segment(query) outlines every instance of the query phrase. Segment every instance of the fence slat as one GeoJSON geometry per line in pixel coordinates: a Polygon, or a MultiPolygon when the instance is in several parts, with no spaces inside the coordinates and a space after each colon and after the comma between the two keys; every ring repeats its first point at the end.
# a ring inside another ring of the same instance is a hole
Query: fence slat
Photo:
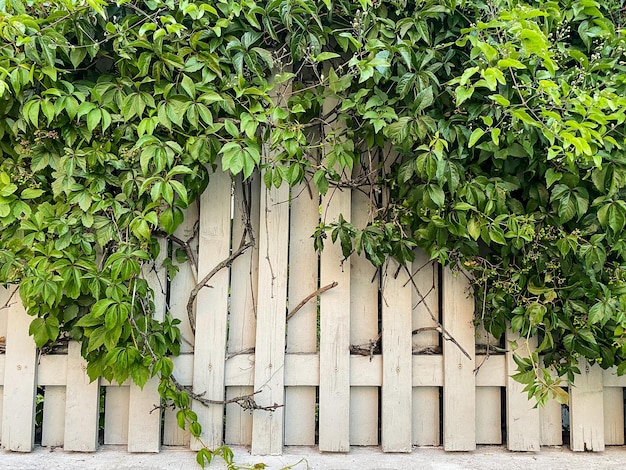
{"type": "MultiPolygon", "coordinates": [[[[211,288],[205,287],[199,291],[196,302],[196,321],[193,390],[211,400],[225,400],[224,370],[228,312],[229,269],[221,269],[209,282],[211,288]]],[[[211,183],[201,197],[200,229],[198,265],[198,277],[199,281],[230,255],[231,216],[231,179],[229,173],[223,172],[219,166],[211,176],[211,183]]],[[[211,448],[219,447],[223,442],[223,427],[224,405],[218,404],[206,406],[194,400],[192,406],[202,427],[202,433],[199,440],[192,440],[191,446],[196,451],[204,444],[211,448]]]]}
{"type": "MultiPolygon", "coordinates": [[[[336,281],[338,285],[320,297],[320,367],[319,412],[319,447],[321,451],[338,452],[348,452],[350,445],[349,439],[350,403],[350,312],[348,307],[350,303],[350,266],[348,262],[341,263],[343,257],[340,244],[327,243],[321,255],[320,268],[320,282],[322,287],[336,281]]],[[[341,213],[347,221],[351,219],[351,196],[349,191],[332,188],[322,199],[323,212],[322,216],[326,223],[336,222],[341,213]]]]}
{"type": "Polygon", "coordinates": [[[36,347],[28,332],[32,318],[28,315],[17,293],[17,287],[13,286],[5,293],[6,299],[2,304],[9,300],[7,326],[6,348],[4,384],[3,390],[4,394],[2,418],[2,444],[4,448],[12,451],[31,452],[34,441],[34,415],[36,391],[36,347]]]}
{"type": "Polygon", "coordinates": [[[443,439],[444,449],[450,451],[467,451],[476,449],[475,414],[475,377],[474,373],[475,363],[475,340],[473,320],[474,304],[473,298],[469,297],[469,284],[463,273],[456,275],[447,267],[443,272],[443,325],[447,332],[458,344],[448,341],[443,341],[444,375],[443,404],[443,439]],[[471,357],[466,357],[460,347],[471,357]]]}
{"type": "Polygon", "coordinates": [[[130,386],[120,386],[114,384],[105,388],[105,402],[104,425],[104,444],[119,445],[128,445],[128,440],[129,414],[130,386]]]}
{"type": "Polygon", "coordinates": [[[603,451],[605,447],[604,438],[604,409],[602,375],[602,370],[599,365],[590,365],[582,358],[579,363],[581,374],[575,377],[574,387],[570,387],[570,446],[573,451],[603,451]]]}
{"type": "MultiPolygon", "coordinates": [[[[161,403],[161,399],[158,389],[160,377],[156,376],[149,379],[142,389],[133,383],[130,384],[128,417],[128,452],[159,452],[161,437],[161,413],[159,407],[161,403]]],[[[167,290],[167,273],[163,263],[168,254],[168,248],[166,240],[162,238],[159,241],[160,252],[154,263],[142,267],[142,276],[147,282],[153,293],[154,310],[153,316],[156,321],[163,321],[165,317],[167,290]]]]}
{"type": "MultiPolygon", "coordinates": [[[[413,312],[413,330],[419,330],[413,337],[413,354],[426,354],[441,353],[440,348],[439,333],[435,330],[439,316],[439,305],[438,264],[430,260],[423,250],[416,250],[416,255],[411,267],[413,290],[412,294],[413,312]]],[[[438,387],[413,387],[413,444],[420,446],[440,446],[440,391],[438,387]]],[[[414,376],[423,374],[423,370],[415,368],[412,372],[414,376]]]]}
{"type": "Polygon", "coordinates": [[[603,395],[604,399],[604,423],[605,445],[624,445],[624,393],[622,388],[612,387],[605,387],[603,395]]]}
{"type": "Polygon", "coordinates": [[[97,449],[99,414],[99,394],[100,390],[99,383],[100,379],[91,382],[86,372],[86,363],[80,354],[81,344],[71,340],[68,347],[66,402],[65,430],[64,439],[64,449],[69,451],[92,452],[97,449]]]}
{"type": "Polygon", "coordinates": [[[405,269],[400,269],[396,261],[389,261],[386,267],[386,272],[383,278],[382,309],[383,324],[382,335],[383,361],[382,410],[382,447],[384,452],[410,452],[412,448],[412,341],[412,291],[409,281],[409,277],[405,269]]]}
{"type": "MultiPolygon", "coordinates": [[[[229,320],[228,345],[227,350],[230,355],[240,353],[245,350],[253,349],[255,345],[256,321],[256,306],[258,274],[258,247],[253,247],[233,262],[231,273],[231,296],[229,320]]],[[[235,244],[241,240],[245,227],[245,218],[249,208],[244,207],[249,205],[250,215],[249,222],[255,235],[259,234],[259,215],[260,175],[255,175],[250,181],[245,195],[241,177],[236,178],[234,197],[233,228],[233,234],[232,238],[235,244]]],[[[226,409],[226,431],[225,440],[227,444],[250,445],[252,440],[252,412],[244,409],[237,404],[227,404],[226,409]]],[[[250,387],[227,387],[226,394],[227,399],[252,393],[254,388],[250,387]]]]}
{"type": "Polygon", "coordinates": [[[507,331],[507,344],[518,344],[514,352],[512,347],[507,347],[507,387],[506,398],[507,408],[506,412],[507,420],[507,446],[510,451],[540,451],[540,435],[539,410],[534,408],[534,402],[528,399],[528,394],[523,391],[524,385],[514,380],[511,376],[516,373],[517,366],[513,358],[513,352],[522,357],[528,357],[536,347],[536,339],[531,338],[526,346],[526,338],[520,338],[519,334],[507,331]]]}
{"type": "MultiPolygon", "coordinates": [[[[378,302],[379,288],[379,272],[364,256],[353,253],[350,258],[350,345],[363,347],[367,350],[369,344],[375,343],[379,334],[378,302]]],[[[355,445],[378,445],[379,387],[360,387],[351,382],[350,399],[350,444],[355,445]]],[[[352,191],[352,200],[351,217],[354,227],[363,228],[367,225],[369,216],[370,200],[369,196],[359,191],[352,191]]]]}
{"type": "Polygon", "coordinates": [[[44,393],[41,446],[45,447],[62,446],[64,437],[66,398],[66,392],[65,387],[59,386],[46,386],[44,393]]]}
{"type": "MultiPolygon", "coordinates": [[[[287,291],[289,212],[289,188],[283,184],[279,189],[262,187],[261,194],[259,244],[259,267],[256,348],[254,375],[254,386],[257,402],[262,406],[284,405],[284,363],[287,291]]],[[[253,430],[252,453],[260,455],[274,455],[282,453],[284,434],[284,408],[280,407],[276,411],[254,410],[253,415],[253,430]]]]}
{"type": "MultiPolygon", "coordinates": [[[[288,287],[288,309],[290,313],[304,299],[318,289],[318,256],[314,249],[311,236],[319,222],[319,194],[313,185],[304,183],[292,189],[289,248],[289,274],[292,281],[288,287]]],[[[286,387],[285,402],[285,445],[315,445],[316,405],[316,388],[309,386],[286,387]]],[[[288,321],[287,338],[287,353],[317,353],[317,298],[313,298],[306,304],[288,321]]]]}
{"type": "Polygon", "coordinates": [[[541,445],[546,446],[559,446],[563,444],[562,431],[562,427],[561,404],[552,399],[547,402],[545,406],[539,409],[541,445]]]}
{"type": "MultiPolygon", "coordinates": [[[[170,282],[169,297],[170,314],[181,321],[179,328],[181,332],[181,354],[193,353],[194,335],[189,320],[186,306],[191,291],[196,284],[197,272],[196,261],[198,257],[198,237],[195,232],[199,217],[199,207],[198,202],[193,202],[185,211],[185,216],[183,221],[173,234],[181,240],[188,243],[194,258],[192,263],[190,259],[180,264],[173,255],[172,263],[180,269],[170,282]]],[[[176,411],[168,409],[164,411],[163,432],[163,445],[170,446],[189,446],[191,435],[189,430],[183,430],[178,426],[176,418],[176,411]]],[[[173,251],[180,248],[177,244],[173,244],[173,251]]],[[[178,378],[178,371],[174,368],[174,375],[178,378]]]]}

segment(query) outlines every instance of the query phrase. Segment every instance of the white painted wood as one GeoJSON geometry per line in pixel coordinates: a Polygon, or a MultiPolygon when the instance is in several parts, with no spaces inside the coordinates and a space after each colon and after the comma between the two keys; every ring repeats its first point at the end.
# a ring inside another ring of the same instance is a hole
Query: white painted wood
{"type": "Polygon", "coordinates": [[[105,388],[104,437],[104,445],[128,445],[129,416],[130,386],[122,386],[112,385],[105,388]]]}
{"type": "MultiPolygon", "coordinates": [[[[339,242],[335,243],[327,242],[321,256],[320,282],[322,286],[337,282],[338,286],[323,294],[320,299],[320,378],[319,401],[319,447],[321,451],[336,452],[349,452],[350,440],[349,426],[350,418],[350,355],[349,351],[350,341],[350,275],[350,262],[341,262],[343,256],[339,242]]],[[[341,213],[347,221],[351,219],[351,196],[349,191],[331,188],[322,199],[322,219],[328,224],[338,220],[341,213]]]]}
{"type": "MultiPolygon", "coordinates": [[[[160,379],[158,375],[149,379],[142,389],[132,382],[129,387],[128,430],[128,452],[159,452],[161,437],[161,398],[158,390],[160,379]]],[[[159,240],[160,252],[154,262],[143,266],[141,275],[147,282],[153,293],[154,310],[153,315],[154,319],[160,322],[164,321],[166,310],[167,282],[167,272],[163,265],[168,253],[166,240],[162,238],[159,240]]]]}
{"type": "Polygon", "coordinates": [[[164,411],[163,446],[180,446],[189,447],[191,440],[191,435],[188,429],[184,430],[178,427],[176,416],[177,411],[169,408],[164,411]]]}
{"type": "Polygon", "coordinates": [[[31,452],[34,441],[34,412],[36,392],[36,349],[33,339],[29,336],[28,331],[32,318],[27,313],[19,297],[16,286],[12,286],[5,294],[6,300],[2,305],[11,298],[7,310],[7,330],[4,384],[3,390],[4,396],[2,418],[2,444],[4,449],[22,452],[31,452]]]}
{"type": "Polygon", "coordinates": [[[71,341],[68,346],[66,405],[64,449],[69,451],[92,452],[97,449],[99,414],[99,378],[91,383],[86,371],[86,362],[81,356],[79,343],[71,341]]]}
{"type": "MultiPolygon", "coordinates": [[[[181,353],[193,352],[194,342],[194,335],[190,325],[187,309],[187,304],[191,290],[196,285],[197,273],[192,263],[188,260],[182,264],[177,262],[175,252],[172,257],[172,263],[179,268],[175,276],[171,280],[169,294],[169,306],[171,316],[180,320],[181,322],[178,326],[181,332],[182,339],[181,346],[181,353]]],[[[197,201],[191,204],[184,212],[184,220],[174,233],[176,237],[185,242],[189,240],[189,244],[194,257],[194,265],[198,260],[199,235],[194,237],[195,231],[199,222],[199,212],[200,208],[197,201]]],[[[172,242],[172,250],[176,250],[182,248],[177,244],[172,242]]]]}
{"type": "Polygon", "coordinates": [[[622,388],[612,387],[605,387],[603,396],[604,400],[604,423],[605,445],[624,445],[624,393],[622,388]]]}
{"type": "Polygon", "coordinates": [[[412,389],[411,385],[412,369],[412,291],[408,275],[405,269],[399,269],[397,262],[389,260],[383,277],[382,302],[382,317],[383,323],[382,336],[383,358],[382,413],[382,448],[384,452],[410,452],[412,448],[412,389]]]}
{"type": "Polygon", "coordinates": [[[528,399],[528,394],[523,391],[524,385],[517,382],[510,377],[517,372],[517,366],[513,358],[514,353],[521,357],[528,357],[537,345],[536,338],[530,338],[527,343],[526,338],[520,338],[519,334],[508,331],[506,336],[507,344],[507,390],[506,395],[507,437],[507,446],[509,450],[518,451],[538,451],[540,447],[540,434],[539,413],[538,409],[534,408],[535,402],[528,399]]]}
{"type": "Polygon", "coordinates": [[[63,445],[65,422],[66,394],[65,387],[57,386],[47,386],[44,391],[44,400],[42,428],[42,436],[41,445],[45,447],[54,447],[63,445]]]}
{"type": "Polygon", "coordinates": [[[40,386],[61,386],[65,387],[67,375],[67,364],[68,358],[67,354],[50,354],[48,355],[43,355],[39,357],[39,364],[37,370],[37,384],[40,386]]]}
{"type": "MultiPolygon", "coordinates": [[[[256,304],[258,280],[258,247],[254,246],[233,262],[231,273],[231,288],[228,339],[227,349],[229,354],[236,354],[244,350],[254,348],[256,329],[256,304]]],[[[244,214],[248,213],[244,205],[250,205],[250,223],[255,237],[259,232],[260,175],[254,174],[249,183],[249,189],[244,196],[244,189],[240,176],[235,183],[233,217],[233,234],[232,238],[235,244],[239,243],[244,233],[245,223],[244,214]]],[[[225,443],[239,445],[250,445],[252,438],[252,413],[236,404],[228,404],[226,409],[225,443]]],[[[253,387],[228,387],[226,393],[227,399],[252,393],[253,387]]]]}
{"type": "MultiPolygon", "coordinates": [[[[379,336],[379,320],[378,303],[380,279],[378,271],[365,256],[354,253],[350,258],[350,341],[351,345],[365,347],[376,340],[379,336]]],[[[351,384],[350,401],[350,445],[378,445],[379,413],[379,387],[357,387],[351,384]]],[[[354,226],[361,229],[366,227],[369,219],[370,203],[369,196],[360,191],[352,191],[351,219],[354,226]]]]}
{"type": "Polygon", "coordinates": [[[570,401],[569,405],[570,413],[570,448],[574,451],[603,451],[605,447],[604,436],[604,409],[602,371],[599,365],[590,365],[582,358],[579,362],[580,375],[576,376],[574,384],[569,390],[570,401]]]}
{"type": "Polygon", "coordinates": [[[541,440],[540,441],[541,445],[546,446],[559,446],[563,444],[562,433],[562,427],[561,404],[551,398],[544,407],[539,407],[540,431],[541,440]]]}
{"type": "Polygon", "coordinates": [[[448,451],[467,451],[476,449],[475,415],[475,377],[474,373],[475,363],[474,326],[473,322],[474,302],[469,291],[469,283],[462,272],[456,275],[447,267],[443,272],[443,325],[449,335],[457,341],[470,358],[466,357],[459,347],[451,341],[443,341],[444,375],[443,406],[443,441],[444,449],[448,451]]]}
{"type": "Polygon", "coordinates": [[[616,367],[612,367],[612,368],[602,371],[603,379],[603,383],[605,387],[626,387],[626,375],[618,376],[616,367]]]}
{"type": "MultiPolygon", "coordinates": [[[[477,386],[476,393],[476,440],[477,444],[502,444],[502,437],[501,389],[496,386],[480,387],[477,386]]],[[[476,337],[476,347],[490,355],[490,347],[498,344],[497,340],[482,327],[478,326],[475,333],[476,337]]],[[[487,363],[489,356],[483,356],[480,361],[476,362],[479,372],[487,363]]]]}
{"type": "MultiPolygon", "coordinates": [[[[222,269],[209,282],[210,287],[206,287],[199,291],[196,302],[196,323],[193,392],[214,400],[225,400],[224,373],[228,311],[229,269],[222,269]]],[[[202,195],[200,203],[200,230],[198,267],[200,280],[217,265],[229,256],[230,250],[231,219],[230,215],[231,201],[231,179],[229,173],[224,173],[219,166],[211,176],[211,183],[202,195]]],[[[224,406],[218,404],[206,406],[194,400],[192,407],[197,414],[202,430],[200,440],[192,439],[191,448],[197,450],[205,445],[212,449],[223,444],[223,428],[224,406]]],[[[239,245],[237,240],[235,248],[239,245]]]]}
{"type": "Polygon", "coordinates": [[[490,354],[489,356],[483,355],[476,355],[476,364],[480,366],[476,372],[476,387],[506,387],[508,378],[507,376],[506,357],[502,354],[490,354]]]}
{"type": "MultiPolygon", "coordinates": [[[[181,264],[176,261],[176,256],[172,257],[172,262],[180,269],[170,282],[169,297],[169,310],[172,317],[181,320],[179,327],[181,334],[181,354],[193,353],[194,335],[191,328],[186,308],[190,293],[196,283],[197,275],[197,269],[193,267],[198,258],[198,236],[194,236],[196,225],[199,221],[199,203],[194,201],[185,211],[184,222],[175,230],[175,236],[184,241],[188,241],[195,259],[193,265],[189,260],[181,264]]],[[[163,445],[170,446],[189,446],[191,436],[188,430],[183,430],[178,427],[176,416],[176,411],[168,409],[164,411],[163,429],[163,445]]],[[[180,382],[179,372],[175,364],[174,375],[180,382]]],[[[179,246],[174,243],[172,247],[175,251],[179,246]]],[[[192,385],[190,380],[187,385],[192,385]]]]}
{"type": "MultiPolygon", "coordinates": [[[[439,319],[439,312],[438,299],[439,295],[438,274],[438,264],[430,260],[423,250],[417,249],[415,255],[415,259],[411,266],[412,283],[412,299],[413,307],[412,326],[413,330],[426,329],[413,334],[413,352],[418,354],[423,353],[434,353],[438,351],[440,345],[439,332],[430,329],[437,327],[437,322],[432,318],[439,319]]],[[[440,391],[438,387],[414,387],[413,392],[413,423],[412,432],[414,444],[420,446],[440,446],[440,391]]],[[[412,376],[421,375],[423,371],[414,367],[412,376]]]]}
{"type": "MultiPolygon", "coordinates": [[[[257,316],[256,349],[254,376],[254,390],[259,393],[254,397],[261,406],[284,405],[284,363],[287,293],[288,246],[289,220],[289,188],[283,184],[279,189],[262,187],[261,194],[259,244],[259,268],[257,316]]],[[[256,409],[253,414],[253,428],[252,453],[262,455],[276,455],[282,453],[284,434],[284,407],[272,412],[256,409]]]]}
{"type": "Polygon", "coordinates": [[[476,387],[476,444],[502,444],[501,417],[501,391],[499,387],[476,387]]]}
{"type": "MultiPolygon", "coordinates": [[[[292,196],[290,218],[289,259],[288,311],[291,312],[300,302],[318,289],[318,255],[314,249],[311,236],[319,222],[319,194],[312,183],[304,183],[291,189],[292,196]]],[[[316,410],[316,388],[308,386],[286,387],[285,400],[285,445],[315,445],[316,410]]],[[[289,321],[287,327],[287,353],[317,353],[317,307],[318,299],[314,298],[302,307],[289,321]]]]}

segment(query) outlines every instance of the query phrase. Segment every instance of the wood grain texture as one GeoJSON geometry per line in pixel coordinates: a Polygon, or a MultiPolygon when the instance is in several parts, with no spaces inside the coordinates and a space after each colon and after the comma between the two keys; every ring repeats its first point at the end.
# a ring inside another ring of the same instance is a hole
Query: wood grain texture
{"type": "MultiPolygon", "coordinates": [[[[193,384],[193,393],[202,394],[212,400],[225,400],[224,370],[228,314],[229,269],[225,268],[218,272],[209,282],[210,287],[205,287],[199,291],[196,301],[196,327],[194,351],[195,351],[193,384]]],[[[200,204],[200,223],[198,269],[198,279],[202,279],[217,265],[230,255],[231,229],[231,179],[229,174],[222,172],[219,166],[211,176],[211,183],[201,197],[200,204]]],[[[211,449],[223,445],[223,427],[224,405],[203,405],[194,400],[192,408],[197,413],[202,429],[200,440],[211,449]]],[[[191,445],[192,449],[197,450],[202,447],[201,441],[193,439],[191,445]]]]}
{"type": "Polygon", "coordinates": [[[590,365],[582,358],[579,363],[581,374],[575,377],[574,386],[569,389],[570,401],[569,405],[570,411],[570,448],[574,451],[590,451],[599,452],[605,449],[604,433],[604,406],[602,376],[602,370],[599,365],[590,365]]]}
{"type": "Polygon", "coordinates": [[[124,386],[112,385],[105,388],[104,437],[104,445],[128,445],[128,440],[129,414],[130,386],[124,386]]]}
{"type": "Polygon", "coordinates": [[[604,404],[604,423],[605,445],[624,445],[624,392],[622,388],[612,387],[605,387],[603,392],[604,404]]]}
{"type": "MultiPolygon", "coordinates": [[[[261,406],[285,405],[284,388],[285,333],[286,323],[289,218],[289,188],[283,184],[279,189],[262,187],[261,194],[259,244],[259,266],[256,345],[254,376],[254,390],[259,393],[254,397],[261,406]]],[[[276,455],[282,453],[284,434],[284,407],[273,412],[254,410],[253,418],[252,453],[260,455],[276,455]]]]}
{"type": "Polygon", "coordinates": [[[81,356],[79,343],[71,341],[68,346],[66,405],[64,449],[68,451],[91,452],[97,450],[99,415],[99,397],[100,393],[99,378],[91,383],[86,371],[86,362],[81,356]]]}
{"type": "Polygon", "coordinates": [[[412,389],[411,385],[412,369],[412,290],[406,270],[400,269],[396,261],[389,261],[383,277],[382,288],[382,316],[383,326],[382,333],[383,365],[382,404],[382,448],[384,452],[410,452],[412,448],[412,389]]]}
{"type": "Polygon", "coordinates": [[[7,329],[3,394],[2,429],[2,445],[4,449],[21,452],[31,452],[34,441],[34,419],[36,388],[36,346],[28,331],[32,318],[27,313],[16,291],[18,287],[12,286],[7,290],[2,287],[4,300],[2,304],[11,299],[7,312],[7,329]]]}
{"type": "Polygon", "coordinates": [[[463,273],[455,274],[447,267],[443,273],[443,325],[450,337],[454,338],[459,345],[449,341],[443,341],[444,382],[443,397],[443,441],[444,449],[448,451],[467,451],[476,449],[476,437],[475,424],[476,420],[475,405],[476,401],[474,343],[475,337],[473,320],[474,306],[474,301],[469,291],[469,284],[463,273]],[[460,345],[470,357],[469,359],[458,346],[460,345]]]}

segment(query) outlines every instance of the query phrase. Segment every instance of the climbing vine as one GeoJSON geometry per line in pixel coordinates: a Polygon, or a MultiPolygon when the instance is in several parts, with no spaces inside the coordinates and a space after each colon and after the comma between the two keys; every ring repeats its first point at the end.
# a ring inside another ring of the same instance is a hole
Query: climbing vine
{"type": "MultiPolygon", "coordinates": [[[[140,387],[152,376],[160,376],[162,397],[179,409],[179,423],[199,437],[201,428],[190,406],[190,392],[175,381],[171,356],[180,352],[179,322],[167,313],[163,322],[153,318],[152,290],[143,276],[163,249],[159,240],[167,239],[185,251],[185,243],[173,236],[187,209],[210,184],[212,171],[225,171],[244,181],[260,168],[267,187],[308,182],[324,194],[346,186],[370,194],[371,216],[366,227],[356,227],[348,220],[320,224],[311,241],[321,250],[328,238],[339,242],[346,257],[356,250],[378,266],[391,256],[406,265],[418,246],[442,264],[465,270],[473,282],[478,320],[497,338],[509,327],[523,337],[539,336],[540,347],[518,360],[517,378],[540,403],[551,394],[565,400],[559,379],[572,380],[580,358],[626,373],[626,226],[624,127],[626,104],[625,6],[622,0],[486,1],[326,0],[235,0],[197,1],[9,0],[0,3],[0,283],[20,283],[20,295],[33,320],[30,330],[39,348],[69,338],[81,341],[89,375],[123,382],[130,376],[140,387]]],[[[250,232],[240,246],[241,253],[255,242],[250,232]]],[[[213,455],[208,449],[198,455],[203,464],[213,455]]]]}

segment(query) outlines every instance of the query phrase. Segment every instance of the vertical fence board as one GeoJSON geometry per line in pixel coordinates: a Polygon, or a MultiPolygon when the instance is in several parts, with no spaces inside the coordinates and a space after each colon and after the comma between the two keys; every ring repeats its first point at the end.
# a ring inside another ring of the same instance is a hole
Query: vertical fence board
{"type": "Polygon", "coordinates": [[[624,395],[622,387],[606,387],[603,394],[604,402],[604,423],[605,445],[624,445],[624,395]]]}
{"type": "MultiPolygon", "coordinates": [[[[350,258],[350,342],[352,346],[359,346],[367,349],[369,345],[374,345],[379,336],[378,302],[379,286],[379,272],[364,256],[353,253],[350,258]]],[[[378,445],[379,391],[378,387],[360,387],[352,386],[350,392],[350,444],[355,445],[378,445]]],[[[364,228],[368,222],[370,200],[369,196],[359,191],[352,191],[352,198],[351,219],[354,226],[360,229],[364,228]]]]}
{"type": "MultiPolygon", "coordinates": [[[[161,399],[158,389],[160,377],[156,376],[149,379],[142,389],[133,383],[130,384],[128,422],[128,452],[159,452],[161,436],[161,413],[160,409],[161,399]]],[[[159,255],[154,262],[148,266],[144,266],[142,270],[142,276],[153,291],[154,310],[153,315],[156,321],[163,321],[165,316],[167,289],[167,273],[163,263],[168,255],[168,248],[165,239],[159,239],[160,250],[159,255]]]]}
{"type": "MultiPolygon", "coordinates": [[[[320,367],[319,412],[319,447],[321,451],[342,452],[349,452],[350,388],[349,374],[350,370],[350,267],[349,262],[340,262],[343,258],[340,243],[327,243],[321,255],[321,285],[327,285],[335,281],[338,285],[320,297],[320,367]]],[[[338,220],[341,213],[347,221],[351,216],[351,198],[350,191],[332,187],[322,200],[323,212],[322,217],[327,224],[338,220]]]]}
{"type": "Polygon", "coordinates": [[[458,344],[447,340],[443,342],[444,372],[443,409],[443,429],[444,449],[450,451],[467,451],[476,449],[475,414],[475,377],[474,373],[475,363],[474,353],[475,347],[474,327],[473,323],[474,301],[469,295],[469,284],[463,273],[456,275],[447,267],[443,273],[443,326],[447,332],[458,344]],[[460,345],[470,358],[466,357],[459,347],[460,345]]]}
{"type": "MultiPolygon", "coordinates": [[[[413,336],[413,354],[428,354],[441,353],[439,346],[439,334],[436,330],[439,317],[439,303],[438,264],[430,260],[423,250],[417,249],[411,271],[412,275],[413,328],[416,332],[413,336]]],[[[440,392],[438,387],[413,387],[413,441],[414,445],[433,446],[440,446],[440,392]]],[[[420,374],[421,370],[414,370],[412,374],[420,374]]]]}
{"type": "Polygon", "coordinates": [[[540,444],[546,446],[559,446],[563,444],[562,431],[562,427],[561,404],[554,399],[550,399],[545,406],[539,408],[540,430],[540,435],[541,437],[540,444]]]}
{"type": "Polygon", "coordinates": [[[36,388],[36,346],[28,331],[32,318],[28,315],[17,293],[17,286],[11,287],[5,302],[9,301],[7,325],[8,331],[6,345],[4,385],[3,390],[4,396],[2,418],[2,443],[4,448],[12,451],[31,452],[34,441],[34,419],[36,388]]]}
{"type": "Polygon", "coordinates": [[[130,386],[125,386],[112,385],[105,388],[104,436],[104,444],[119,445],[128,445],[129,412],[130,394],[130,386]]]}
{"type": "Polygon", "coordinates": [[[524,385],[512,379],[512,375],[516,373],[517,367],[513,357],[513,353],[517,354],[522,357],[528,357],[536,347],[536,339],[531,338],[526,346],[526,339],[521,337],[517,334],[509,331],[506,336],[508,345],[506,354],[507,374],[506,412],[507,420],[507,433],[508,449],[514,451],[538,451],[540,447],[540,435],[539,412],[538,408],[533,408],[535,403],[528,399],[528,394],[523,391],[524,385]],[[517,349],[513,350],[513,345],[517,345],[517,349]]]}
{"type": "Polygon", "coordinates": [[[59,386],[46,386],[44,393],[41,445],[45,447],[63,446],[65,422],[66,394],[65,387],[59,386]]]}
{"type": "Polygon", "coordinates": [[[97,448],[99,413],[99,378],[91,383],[86,371],[86,363],[80,354],[81,344],[71,340],[68,346],[67,377],[65,429],[64,440],[64,449],[70,451],[94,452],[97,448]]]}
{"type": "Polygon", "coordinates": [[[604,450],[604,405],[602,379],[602,370],[599,365],[590,365],[582,358],[579,363],[580,373],[574,380],[574,386],[569,390],[570,402],[569,406],[570,414],[570,448],[574,451],[589,451],[600,452],[604,450]]]}
{"type": "MultiPolygon", "coordinates": [[[[196,315],[195,350],[193,381],[193,389],[195,394],[204,394],[205,398],[213,400],[224,400],[225,395],[224,380],[226,337],[227,332],[228,308],[229,269],[225,268],[215,274],[209,282],[210,287],[204,287],[198,294],[196,302],[196,315]]],[[[199,281],[230,255],[231,213],[231,181],[230,174],[221,170],[219,166],[211,176],[211,183],[201,197],[200,229],[198,267],[198,277],[199,281]]],[[[195,450],[201,448],[203,443],[212,449],[223,444],[223,428],[224,404],[204,405],[194,400],[193,407],[202,426],[202,433],[199,440],[192,440],[191,446],[195,450]]],[[[238,240],[235,245],[235,250],[238,245],[238,240]]]]}
{"type": "MultiPolygon", "coordinates": [[[[289,313],[308,296],[318,289],[318,257],[312,242],[311,235],[319,222],[319,195],[314,185],[304,183],[292,189],[289,248],[289,275],[291,280],[288,287],[289,313]]],[[[294,386],[286,388],[285,401],[285,445],[315,445],[315,431],[316,391],[315,387],[294,386]]],[[[317,349],[317,296],[306,304],[288,321],[287,334],[287,353],[315,353],[317,349]]]]}
{"type": "MultiPolygon", "coordinates": [[[[233,262],[231,273],[231,286],[228,340],[228,345],[227,349],[230,356],[254,349],[256,329],[256,307],[258,272],[258,247],[253,247],[233,262]]],[[[238,244],[244,234],[246,214],[250,211],[250,218],[249,223],[256,237],[259,231],[259,215],[260,175],[256,175],[250,180],[249,189],[244,189],[240,176],[235,181],[233,224],[233,243],[238,244]]],[[[227,444],[250,445],[252,440],[252,412],[234,403],[226,405],[226,431],[225,440],[227,444]]],[[[228,399],[253,393],[253,387],[241,387],[227,387],[226,398],[228,399]]]]}
{"type": "MultiPolygon", "coordinates": [[[[259,266],[256,347],[254,386],[257,402],[262,406],[284,405],[284,378],[286,310],[289,227],[289,188],[284,184],[279,188],[268,189],[263,187],[261,193],[259,244],[259,266]]],[[[253,428],[252,453],[262,455],[282,453],[284,434],[284,408],[280,407],[273,412],[258,410],[253,411],[253,428]]]]}
{"type": "Polygon", "coordinates": [[[405,269],[401,269],[395,261],[389,261],[386,267],[386,272],[383,278],[382,309],[383,324],[382,335],[383,360],[382,409],[382,447],[384,452],[410,452],[412,448],[412,358],[412,291],[408,275],[405,269]]]}
{"type": "Polygon", "coordinates": [[[590,365],[582,358],[579,364],[581,374],[575,377],[574,387],[570,387],[570,446],[573,451],[603,451],[605,446],[604,439],[604,409],[602,375],[602,371],[599,365],[590,365]]]}
{"type": "Polygon", "coordinates": [[[501,418],[501,391],[499,387],[477,387],[476,392],[476,444],[502,444],[501,418]]]}

